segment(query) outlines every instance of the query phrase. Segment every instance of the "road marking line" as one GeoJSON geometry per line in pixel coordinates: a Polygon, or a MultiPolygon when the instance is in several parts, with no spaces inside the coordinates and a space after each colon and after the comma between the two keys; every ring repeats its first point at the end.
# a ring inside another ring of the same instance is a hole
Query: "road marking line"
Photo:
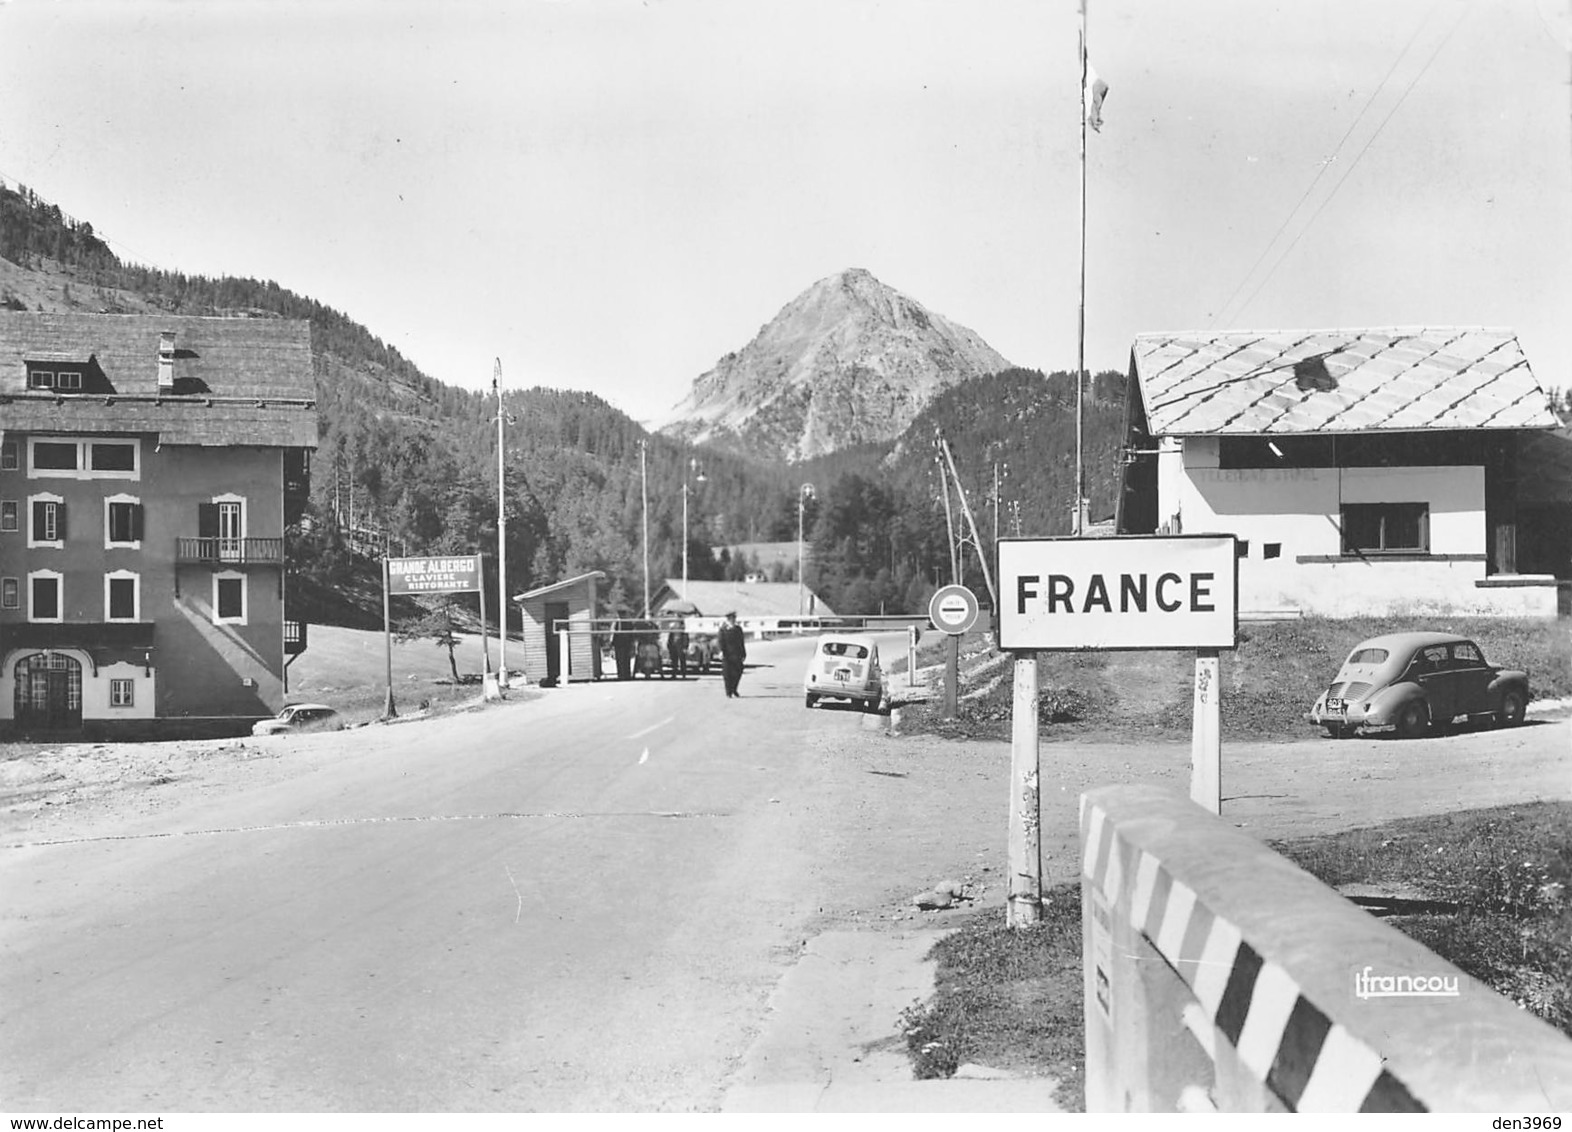
{"type": "Polygon", "coordinates": [[[654,731],[675,721],[675,715],[643,729],[628,736],[629,739],[638,739],[654,731]]]}
{"type": "Polygon", "coordinates": [[[522,913],[522,895],[508,865],[504,862],[504,868],[516,894],[517,902],[517,907],[515,919],[515,924],[518,924],[522,913]]]}

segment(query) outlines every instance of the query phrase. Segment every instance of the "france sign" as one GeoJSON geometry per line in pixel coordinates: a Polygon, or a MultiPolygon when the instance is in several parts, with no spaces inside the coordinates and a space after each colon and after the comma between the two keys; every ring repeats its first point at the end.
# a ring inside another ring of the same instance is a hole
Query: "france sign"
{"type": "Polygon", "coordinates": [[[962,585],[948,585],[937,590],[930,601],[929,617],[937,629],[952,635],[962,635],[972,628],[979,616],[979,604],[972,591],[962,585]]]}
{"type": "Polygon", "coordinates": [[[479,592],[482,587],[481,557],[477,556],[466,556],[387,559],[388,579],[388,591],[390,595],[453,592],[479,592]]]}
{"type": "Polygon", "coordinates": [[[1231,649],[1236,646],[1238,589],[1235,538],[1231,534],[1100,538],[1002,539],[998,542],[999,612],[999,648],[1007,650],[1144,649],[1184,648],[1231,649]]]}

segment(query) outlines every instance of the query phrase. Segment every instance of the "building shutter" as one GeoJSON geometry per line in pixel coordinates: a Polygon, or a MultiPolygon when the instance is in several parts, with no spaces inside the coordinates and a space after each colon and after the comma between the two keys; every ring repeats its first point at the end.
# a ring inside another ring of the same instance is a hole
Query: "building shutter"
{"type": "Polygon", "coordinates": [[[34,541],[43,541],[46,526],[47,502],[43,501],[34,501],[32,505],[30,538],[34,541]]]}
{"type": "Polygon", "coordinates": [[[55,503],[56,513],[56,537],[58,541],[65,541],[67,537],[67,510],[64,502],[55,503]]]}
{"type": "Polygon", "coordinates": [[[143,515],[143,505],[137,503],[131,505],[130,513],[131,541],[140,541],[143,537],[144,520],[143,515]]]}
{"type": "Polygon", "coordinates": [[[218,504],[214,503],[200,503],[198,507],[198,536],[204,538],[217,538],[219,534],[218,504]]]}

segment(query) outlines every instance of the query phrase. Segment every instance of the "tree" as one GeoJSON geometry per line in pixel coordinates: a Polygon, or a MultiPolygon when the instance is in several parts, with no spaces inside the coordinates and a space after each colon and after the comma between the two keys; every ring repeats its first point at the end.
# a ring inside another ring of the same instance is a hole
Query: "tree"
{"type": "Polygon", "coordinates": [[[400,642],[404,643],[428,637],[432,638],[437,647],[446,647],[454,682],[459,683],[463,681],[457,668],[455,651],[460,641],[454,630],[450,603],[446,602],[437,610],[425,610],[419,618],[401,623],[395,635],[400,642]]]}

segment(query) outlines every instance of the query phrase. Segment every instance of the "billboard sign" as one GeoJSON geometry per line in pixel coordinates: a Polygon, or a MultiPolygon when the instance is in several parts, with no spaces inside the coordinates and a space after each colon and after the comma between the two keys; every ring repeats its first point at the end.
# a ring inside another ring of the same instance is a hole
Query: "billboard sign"
{"type": "Polygon", "coordinates": [[[390,595],[404,595],[455,592],[480,592],[482,588],[481,557],[469,556],[406,558],[391,558],[387,560],[388,576],[388,591],[390,595]]]}
{"type": "Polygon", "coordinates": [[[1233,649],[1236,645],[1238,591],[1235,540],[1233,534],[1097,538],[1003,539],[998,542],[999,612],[999,647],[1006,650],[1150,649],[1233,649]]]}

